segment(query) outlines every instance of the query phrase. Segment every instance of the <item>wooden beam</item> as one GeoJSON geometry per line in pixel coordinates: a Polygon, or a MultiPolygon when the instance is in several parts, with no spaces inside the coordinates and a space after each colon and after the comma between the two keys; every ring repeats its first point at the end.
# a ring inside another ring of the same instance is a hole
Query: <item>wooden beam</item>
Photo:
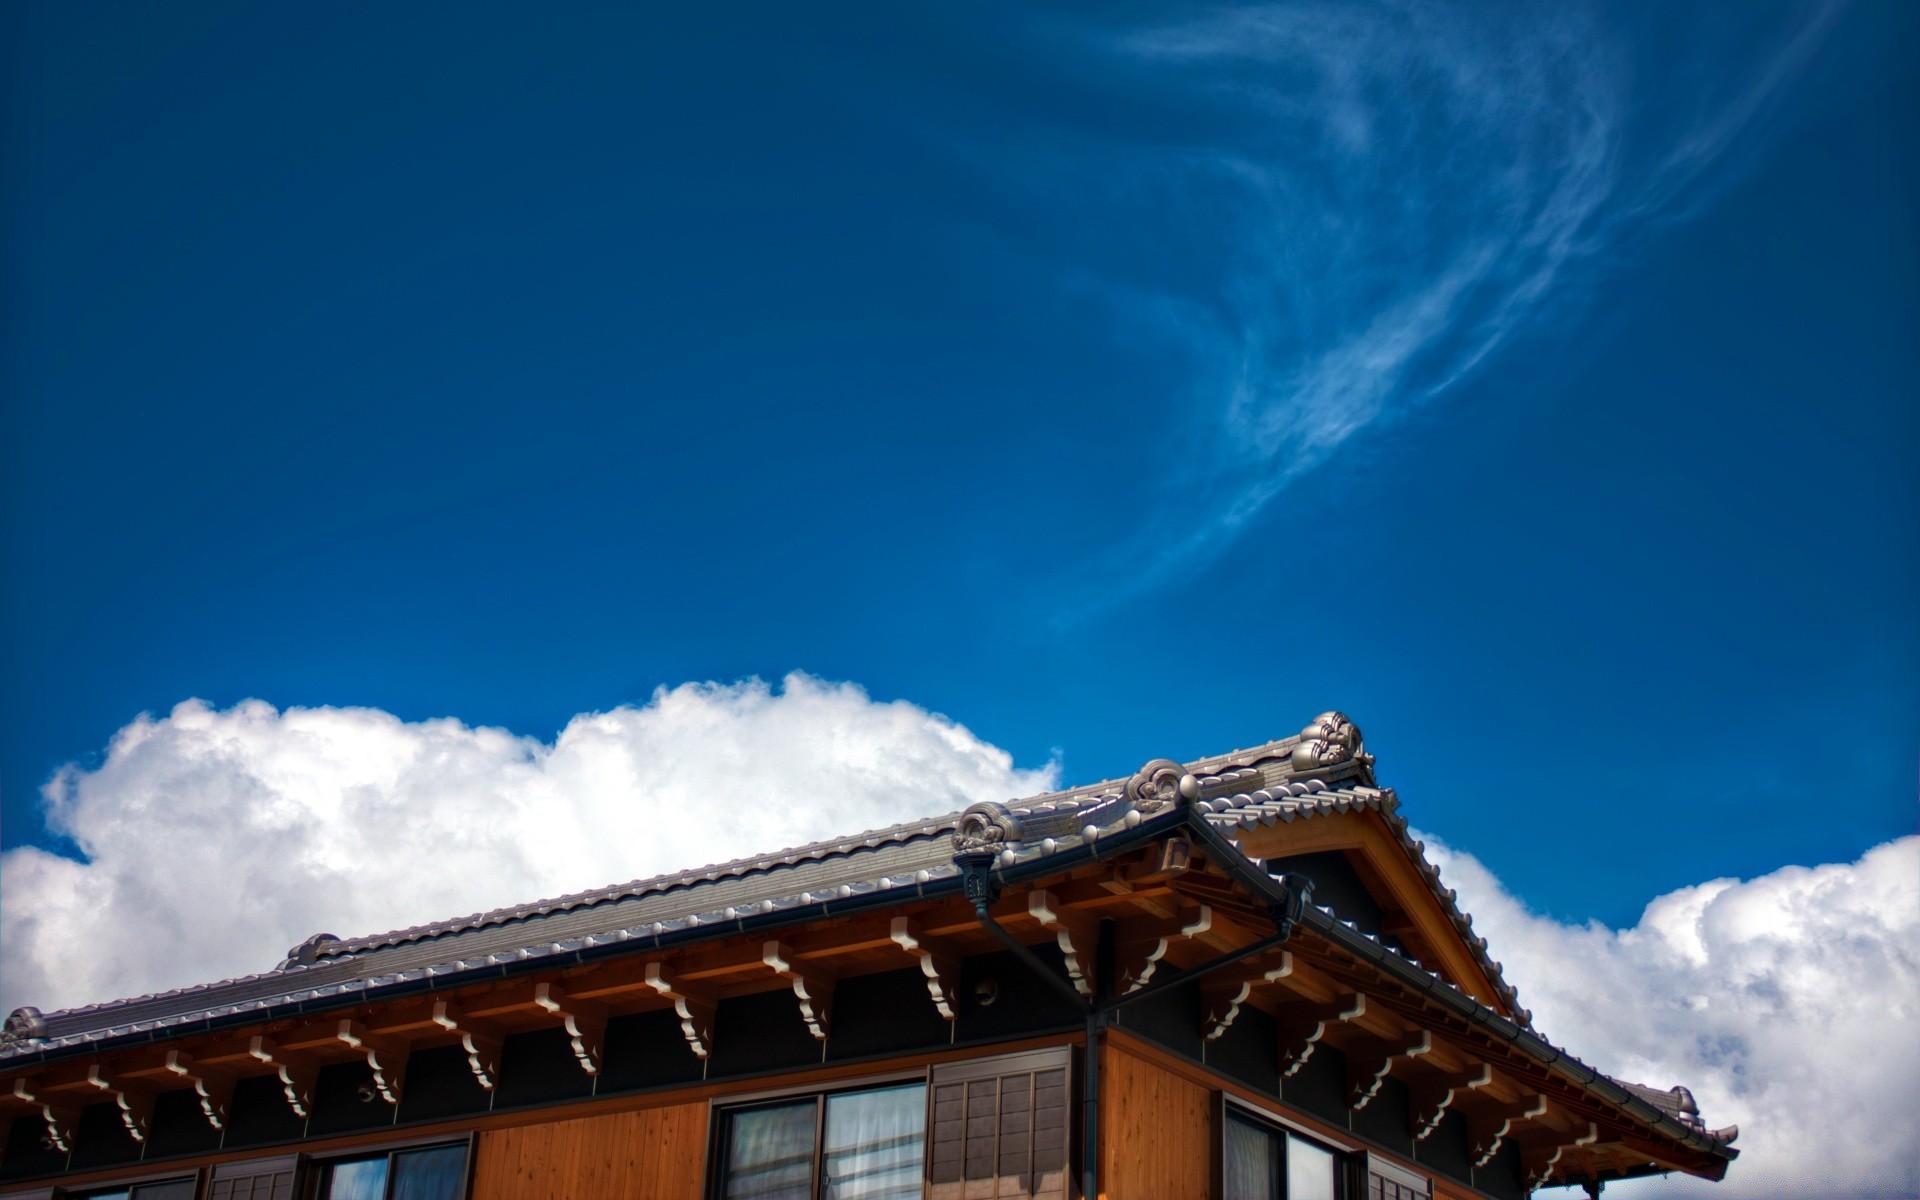
{"type": "Polygon", "coordinates": [[[1536,1188],[1549,1177],[1569,1149],[1591,1145],[1598,1141],[1599,1133],[1598,1126],[1589,1121],[1583,1130],[1569,1140],[1563,1136],[1551,1142],[1523,1148],[1523,1168],[1528,1188],[1536,1188]]]}
{"type": "Polygon", "coordinates": [[[577,1062],[589,1076],[597,1075],[601,1071],[605,1030],[610,1015],[606,1006],[597,1002],[568,996],[560,984],[541,981],[534,986],[533,1001],[535,1005],[546,1012],[559,1016],[570,1041],[570,1046],[577,1062]]]}
{"type": "Polygon", "coordinates": [[[1122,925],[1122,934],[1115,942],[1115,956],[1120,989],[1123,994],[1139,990],[1151,980],[1159,963],[1174,942],[1198,937],[1208,932],[1214,923],[1210,905],[1200,904],[1170,920],[1152,920],[1122,925]]]}
{"type": "Polygon", "coordinates": [[[490,1021],[465,1014],[455,1000],[442,998],[433,1002],[432,1017],[434,1024],[458,1034],[460,1046],[466,1055],[469,1067],[482,1088],[491,1092],[498,1084],[504,1032],[490,1021]]]}
{"type": "Polygon", "coordinates": [[[1276,1015],[1278,1063],[1283,1076],[1292,1077],[1306,1063],[1322,1040],[1329,1026],[1353,1020],[1364,1015],[1367,1009],[1367,997],[1361,992],[1340,993],[1330,1004],[1296,1003],[1285,1005],[1276,1015]]]}
{"type": "Polygon", "coordinates": [[[1092,998],[1096,990],[1093,974],[1097,941],[1097,924],[1085,915],[1064,905],[1054,893],[1042,889],[1033,891],[1029,896],[1028,912],[1041,926],[1054,934],[1056,943],[1064,955],[1067,973],[1076,990],[1085,997],[1092,998]]]}
{"type": "Polygon", "coordinates": [[[46,1125],[48,1143],[63,1153],[71,1153],[78,1123],[81,1105],[69,1095],[54,1094],[47,1091],[38,1078],[20,1077],[13,1081],[12,1096],[37,1110],[46,1125]]]}
{"type": "Polygon", "coordinates": [[[311,1116],[313,1093],[319,1065],[317,1060],[306,1054],[281,1048],[272,1040],[264,1036],[253,1036],[250,1041],[250,1056],[272,1067],[281,1083],[283,1092],[294,1114],[304,1119],[311,1116]]]}
{"type": "Polygon", "coordinates": [[[802,1018],[814,1039],[824,1042],[828,1036],[834,978],[818,966],[798,965],[793,949],[783,942],[771,940],[764,943],[762,950],[762,962],[779,976],[788,980],[799,1003],[802,1018]]]}
{"type": "Polygon", "coordinates": [[[368,1031],[359,1022],[344,1018],[337,1025],[336,1036],[339,1041],[363,1054],[373,1073],[373,1085],[379,1095],[389,1104],[397,1107],[402,1093],[410,1047],[404,1042],[368,1031]]]}
{"type": "Polygon", "coordinates": [[[1411,1130],[1415,1141],[1425,1140],[1433,1133],[1459,1094],[1485,1087],[1492,1081],[1491,1065],[1482,1062],[1477,1067],[1462,1071],[1432,1074],[1416,1079],[1409,1084],[1411,1100],[1411,1130]]]}
{"type": "Polygon", "coordinates": [[[1398,1038],[1367,1037],[1356,1039],[1344,1047],[1348,1076],[1347,1102],[1355,1110],[1364,1109],[1378,1093],[1382,1083],[1395,1063],[1424,1055],[1432,1050],[1433,1042],[1430,1031],[1417,1028],[1398,1038]]]}
{"type": "Polygon", "coordinates": [[[237,1076],[232,1071],[196,1062],[185,1050],[167,1050],[165,1069],[190,1084],[209,1123],[216,1130],[225,1130],[237,1076]]]}
{"type": "Polygon", "coordinates": [[[680,1020],[683,1034],[694,1054],[702,1060],[710,1056],[712,1046],[713,1023],[716,1001],[711,993],[685,982],[658,961],[646,963],[645,981],[654,991],[672,1001],[674,1009],[680,1020]]]}
{"type": "Polygon", "coordinates": [[[912,917],[902,915],[893,918],[891,925],[891,940],[902,949],[914,956],[921,970],[932,1001],[942,1017],[950,1022],[956,1020],[959,1003],[958,994],[960,983],[960,958],[943,944],[926,936],[912,917]]]}
{"type": "Polygon", "coordinates": [[[156,1089],[142,1081],[132,1080],[111,1072],[103,1063],[95,1062],[88,1067],[87,1082],[109,1095],[123,1124],[136,1142],[144,1143],[149,1135],[156,1089]]]}
{"type": "Polygon", "coordinates": [[[1270,955],[1252,963],[1217,970],[1203,979],[1201,984],[1203,1033],[1206,1040],[1216,1040],[1231,1026],[1257,986],[1289,977],[1295,968],[1292,953],[1281,949],[1276,956],[1270,955]]]}
{"type": "Polygon", "coordinates": [[[1481,1113],[1468,1114],[1469,1144],[1475,1167],[1486,1166],[1520,1124],[1536,1120],[1546,1113],[1547,1101],[1544,1095],[1528,1092],[1519,1102],[1481,1113]]]}

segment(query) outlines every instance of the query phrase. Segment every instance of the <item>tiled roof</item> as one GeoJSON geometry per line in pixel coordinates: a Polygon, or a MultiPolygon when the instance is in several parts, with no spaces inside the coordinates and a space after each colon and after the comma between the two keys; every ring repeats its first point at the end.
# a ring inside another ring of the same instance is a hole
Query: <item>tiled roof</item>
{"type": "Polygon", "coordinates": [[[273,971],[46,1014],[23,1010],[0,1039],[0,1060],[57,1053],[138,1036],[141,1040],[283,1012],[316,1010],[389,992],[450,986],[542,960],[556,966],[624,948],[641,949],[730,929],[881,903],[890,904],[957,886],[953,841],[986,829],[1003,867],[1040,865],[1051,856],[1067,856],[1170,810],[1177,794],[1221,831],[1358,810],[1378,811],[1386,818],[1519,1023],[1528,1019],[1465,917],[1399,816],[1393,792],[1373,786],[1372,759],[1362,751],[1358,731],[1339,714],[1327,714],[1293,737],[1183,765],[1159,759],[1130,779],[1118,779],[890,827],[777,852],[371,936],[308,939],[273,971]]]}

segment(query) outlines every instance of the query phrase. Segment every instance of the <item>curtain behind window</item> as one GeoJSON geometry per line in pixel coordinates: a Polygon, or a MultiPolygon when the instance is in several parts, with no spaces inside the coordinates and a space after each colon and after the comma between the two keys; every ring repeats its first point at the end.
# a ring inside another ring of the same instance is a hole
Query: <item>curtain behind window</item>
{"type": "Polygon", "coordinates": [[[388,1165],[387,1159],[383,1156],[379,1158],[333,1164],[328,1171],[327,1182],[323,1200],[384,1200],[388,1165]]]}
{"type": "Polygon", "coordinates": [[[391,1200],[459,1200],[466,1159],[466,1146],[452,1145],[395,1154],[393,1159],[391,1200]]]}
{"type": "Polygon", "coordinates": [[[926,1100],[924,1084],[914,1083],[906,1086],[828,1096],[822,1167],[822,1200],[920,1200],[924,1153],[926,1100]]]}
{"type": "Polygon", "coordinates": [[[810,1200],[817,1104],[811,1099],[795,1104],[741,1111],[731,1115],[724,1200],[810,1200]]]}
{"type": "Polygon", "coordinates": [[[1278,1137],[1269,1131],[1238,1120],[1229,1119],[1226,1123],[1223,1166],[1224,1200],[1275,1200],[1275,1185],[1278,1178],[1277,1164],[1278,1137]]]}

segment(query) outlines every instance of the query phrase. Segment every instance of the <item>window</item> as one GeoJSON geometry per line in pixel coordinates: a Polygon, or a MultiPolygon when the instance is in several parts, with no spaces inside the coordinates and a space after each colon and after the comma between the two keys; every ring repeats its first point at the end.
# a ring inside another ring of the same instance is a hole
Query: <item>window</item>
{"type": "Polygon", "coordinates": [[[920,1200],[925,1152],[926,1087],[917,1081],[888,1087],[825,1094],[743,1107],[723,1112],[719,1190],[720,1200],[920,1200]]]}
{"type": "Polygon", "coordinates": [[[1223,1125],[1222,1177],[1224,1200],[1341,1200],[1339,1156],[1331,1150],[1291,1132],[1230,1108],[1223,1125]]]}
{"type": "Polygon", "coordinates": [[[468,1146],[462,1143],[399,1149],[371,1156],[325,1162],[318,1165],[314,1200],[458,1200],[464,1193],[468,1146]]]}

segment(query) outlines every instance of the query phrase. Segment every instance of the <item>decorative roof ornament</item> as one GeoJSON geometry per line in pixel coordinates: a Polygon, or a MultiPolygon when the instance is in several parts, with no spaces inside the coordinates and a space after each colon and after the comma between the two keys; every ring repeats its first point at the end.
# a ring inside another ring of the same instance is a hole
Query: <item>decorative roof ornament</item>
{"type": "Polygon", "coordinates": [[[1000,850],[1011,843],[1017,843],[1022,839],[1019,820],[1002,804],[988,801],[972,805],[962,813],[953,835],[953,841],[956,851],[963,853],[1000,850]]]}
{"type": "Polygon", "coordinates": [[[1199,795],[1199,783],[1180,763],[1160,757],[1150,761],[1131,777],[1125,788],[1125,794],[1135,810],[1145,814],[1152,814],[1175,804],[1182,798],[1192,800],[1199,795]]]}
{"type": "Polygon", "coordinates": [[[1299,743],[1293,750],[1290,767],[1297,772],[1307,772],[1333,767],[1352,761],[1358,764],[1370,782],[1373,757],[1365,753],[1361,731],[1348,717],[1338,712],[1326,712],[1317,717],[1301,730],[1299,743]]]}
{"type": "Polygon", "coordinates": [[[45,1039],[48,1034],[48,1027],[42,1012],[35,1007],[25,1006],[15,1009],[6,1019],[4,1025],[0,1030],[0,1043],[11,1045],[45,1039]]]}
{"type": "Polygon", "coordinates": [[[298,945],[289,949],[285,958],[276,969],[286,970],[296,966],[310,966],[317,962],[322,947],[337,943],[341,940],[331,933],[316,933],[298,945]]]}

